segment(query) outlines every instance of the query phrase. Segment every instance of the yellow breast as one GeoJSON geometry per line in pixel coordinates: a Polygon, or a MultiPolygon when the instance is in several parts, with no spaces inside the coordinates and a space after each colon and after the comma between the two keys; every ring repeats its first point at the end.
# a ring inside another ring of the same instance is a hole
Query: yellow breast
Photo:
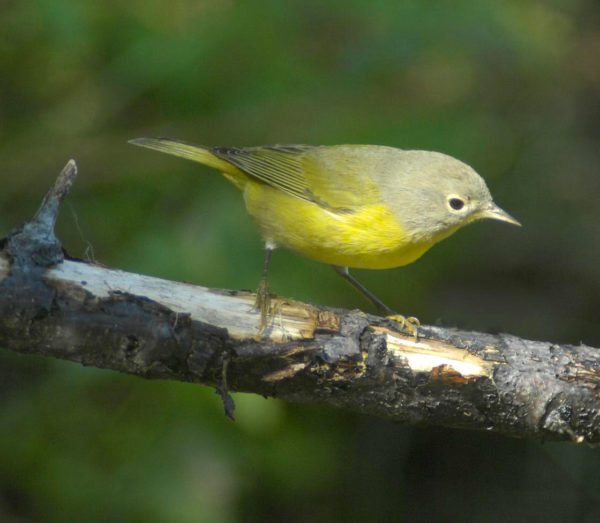
{"type": "Polygon", "coordinates": [[[430,248],[434,242],[413,242],[389,210],[382,204],[366,206],[357,212],[332,212],[314,203],[305,201],[259,183],[247,182],[244,188],[244,196],[248,212],[255,220],[261,229],[265,239],[324,263],[357,268],[382,269],[396,267],[408,264],[416,260],[430,248]]]}

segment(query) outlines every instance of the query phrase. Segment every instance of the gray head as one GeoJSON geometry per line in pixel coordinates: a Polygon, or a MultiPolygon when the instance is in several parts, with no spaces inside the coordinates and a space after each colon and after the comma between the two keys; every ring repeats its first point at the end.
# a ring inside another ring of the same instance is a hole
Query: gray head
{"type": "Polygon", "coordinates": [[[471,167],[456,159],[441,153],[426,151],[408,151],[396,150],[394,161],[388,163],[388,170],[378,179],[382,196],[411,236],[416,239],[431,240],[437,241],[451,234],[459,228],[478,219],[489,218],[520,225],[518,221],[496,205],[484,181],[471,167]]]}

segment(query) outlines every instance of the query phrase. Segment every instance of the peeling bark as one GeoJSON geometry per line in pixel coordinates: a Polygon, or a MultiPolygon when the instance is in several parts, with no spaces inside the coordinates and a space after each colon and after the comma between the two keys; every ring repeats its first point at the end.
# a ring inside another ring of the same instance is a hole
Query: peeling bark
{"type": "Polygon", "coordinates": [[[411,424],[431,424],[499,432],[511,436],[600,443],[600,350],[589,347],[562,345],[525,340],[509,335],[496,335],[422,326],[418,340],[402,332],[394,322],[357,311],[338,310],[279,299],[275,300],[268,329],[260,335],[258,314],[253,310],[254,294],[212,289],[119,271],[65,257],[53,229],[60,203],[77,174],[74,162],[69,162],[33,220],[0,242],[0,346],[12,351],[50,356],[145,377],[196,382],[216,387],[221,393],[228,416],[234,413],[228,390],[252,392],[293,401],[328,404],[411,424]]]}

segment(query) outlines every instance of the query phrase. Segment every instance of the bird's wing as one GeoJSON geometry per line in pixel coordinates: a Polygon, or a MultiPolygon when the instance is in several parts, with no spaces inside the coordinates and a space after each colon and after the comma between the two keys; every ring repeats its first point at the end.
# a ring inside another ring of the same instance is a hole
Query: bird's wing
{"type": "Polygon", "coordinates": [[[304,153],[313,147],[305,145],[271,145],[267,146],[239,148],[231,147],[217,147],[211,148],[210,152],[219,158],[228,162],[252,177],[289,194],[303,199],[310,200],[307,183],[303,171],[302,160],[304,153]]]}
{"type": "Polygon", "coordinates": [[[232,164],[252,177],[293,196],[316,203],[332,210],[345,210],[352,211],[369,204],[379,203],[380,197],[375,182],[367,175],[374,166],[369,164],[369,155],[360,154],[363,146],[335,146],[331,147],[302,145],[271,145],[262,147],[242,148],[217,147],[210,150],[214,155],[232,164]]]}
{"type": "Polygon", "coordinates": [[[358,145],[319,146],[306,153],[303,162],[304,172],[307,184],[315,201],[336,209],[356,210],[369,205],[375,205],[381,203],[381,195],[376,180],[381,169],[381,150],[378,146],[358,145]]]}

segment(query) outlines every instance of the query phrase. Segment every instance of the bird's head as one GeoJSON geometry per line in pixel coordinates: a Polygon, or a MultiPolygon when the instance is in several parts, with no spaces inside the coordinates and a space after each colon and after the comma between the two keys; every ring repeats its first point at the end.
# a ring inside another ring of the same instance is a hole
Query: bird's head
{"type": "Polygon", "coordinates": [[[402,155],[391,176],[386,176],[382,193],[383,197],[393,210],[410,235],[416,239],[420,238],[437,241],[448,236],[466,224],[482,219],[492,219],[506,222],[515,225],[521,225],[518,221],[495,204],[484,180],[471,167],[460,161],[445,154],[426,151],[402,151],[402,155]]]}

